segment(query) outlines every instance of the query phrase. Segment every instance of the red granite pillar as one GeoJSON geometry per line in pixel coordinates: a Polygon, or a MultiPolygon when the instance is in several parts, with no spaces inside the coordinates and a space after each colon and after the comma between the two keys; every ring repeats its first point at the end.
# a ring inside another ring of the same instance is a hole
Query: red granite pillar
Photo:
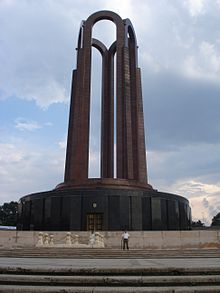
{"type": "Polygon", "coordinates": [[[131,76],[132,72],[130,72],[130,68],[129,59],[130,59],[128,46],[127,48],[127,45],[123,50],[123,67],[122,65],[123,71],[123,101],[124,105],[123,110],[123,144],[124,142],[123,148],[124,150],[122,155],[123,155],[124,164],[123,167],[123,178],[130,179],[134,179],[133,168],[133,153],[132,132],[132,121],[131,110],[132,112],[131,105],[131,82],[130,84],[131,76]]]}
{"type": "Polygon", "coordinates": [[[136,80],[137,84],[136,91],[136,101],[137,105],[136,109],[137,113],[137,152],[138,172],[138,181],[142,182],[143,183],[148,183],[147,176],[146,154],[145,139],[144,124],[143,105],[142,96],[141,79],[141,75],[140,68],[137,68],[136,75],[136,80]]]}
{"type": "Polygon", "coordinates": [[[143,107],[142,102],[141,81],[140,70],[137,66],[137,48],[135,32],[131,23],[129,20],[126,20],[126,35],[129,36],[127,41],[129,49],[130,75],[131,104],[132,137],[133,155],[133,171],[134,179],[138,181],[143,183],[147,183],[147,175],[146,158],[145,139],[144,128],[143,107]]]}
{"type": "Polygon", "coordinates": [[[114,178],[114,60],[113,56],[109,50],[103,59],[103,77],[102,112],[101,135],[101,178],[114,178]]]}
{"type": "Polygon", "coordinates": [[[65,180],[66,181],[84,179],[88,177],[88,150],[89,112],[89,104],[85,97],[83,87],[84,87],[82,78],[81,77],[83,73],[84,56],[84,52],[83,48],[78,48],[77,69],[74,73],[74,76],[72,82],[71,105],[70,110],[70,114],[68,134],[67,149],[66,159],[65,180]]]}

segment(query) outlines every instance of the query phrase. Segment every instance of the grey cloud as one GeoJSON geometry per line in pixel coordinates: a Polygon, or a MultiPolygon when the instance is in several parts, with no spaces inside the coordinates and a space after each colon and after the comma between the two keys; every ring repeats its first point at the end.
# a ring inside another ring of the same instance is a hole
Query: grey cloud
{"type": "MultiPolygon", "coordinates": [[[[73,6],[70,1],[54,1],[53,4],[49,1],[44,1],[40,6],[38,2],[22,0],[24,1],[14,2],[10,5],[5,3],[1,3],[0,16],[0,32],[1,36],[0,41],[1,45],[0,56],[0,64],[2,69],[0,74],[1,94],[0,98],[9,97],[13,95],[30,100],[33,99],[42,107],[46,107],[55,102],[67,102],[69,98],[70,82],[71,71],[75,63],[75,46],[80,23],[83,18],[89,14],[83,12],[81,2],[75,1],[73,6]]],[[[96,6],[88,4],[85,10],[93,10],[96,6]]]]}
{"type": "Polygon", "coordinates": [[[220,144],[215,145],[207,144],[199,144],[199,143],[181,147],[174,150],[159,150],[149,151],[148,156],[148,172],[150,180],[152,184],[156,184],[162,178],[166,183],[168,185],[174,184],[175,181],[180,180],[190,180],[190,178],[198,179],[199,181],[210,184],[218,184],[219,180],[220,168],[219,170],[220,163],[219,154],[220,144]]]}
{"type": "Polygon", "coordinates": [[[1,193],[0,202],[2,203],[11,200],[18,200],[19,197],[29,193],[46,190],[51,190],[55,185],[63,180],[64,159],[65,151],[64,149],[60,149],[55,146],[46,147],[44,146],[37,146],[31,142],[25,142],[18,139],[13,139],[13,143],[9,144],[0,144],[1,153],[5,156],[5,161],[2,161],[0,170],[1,178],[0,184],[1,188],[1,193]]]}
{"type": "Polygon", "coordinates": [[[146,132],[149,149],[166,149],[173,146],[178,147],[193,143],[218,143],[220,140],[220,118],[219,114],[220,104],[220,87],[207,82],[193,81],[168,72],[151,75],[147,74],[144,76],[143,89],[144,94],[145,116],[146,132]]]}

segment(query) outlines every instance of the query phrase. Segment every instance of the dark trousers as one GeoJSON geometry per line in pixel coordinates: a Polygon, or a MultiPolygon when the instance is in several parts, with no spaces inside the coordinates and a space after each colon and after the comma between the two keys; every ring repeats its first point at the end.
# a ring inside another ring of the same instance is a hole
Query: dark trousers
{"type": "Polygon", "coordinates": [[[123,250],[124,250],[126,246],[126,249],[129,249],[128,243],[128,239],[123,239],[123,250]]]}

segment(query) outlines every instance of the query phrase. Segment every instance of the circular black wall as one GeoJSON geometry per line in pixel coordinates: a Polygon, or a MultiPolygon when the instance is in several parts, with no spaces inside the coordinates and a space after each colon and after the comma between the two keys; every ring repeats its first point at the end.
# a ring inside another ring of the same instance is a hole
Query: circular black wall
{"type": "Polygon", "coordinates": [[[134,230],[186,230],[190,229],[191,223],[191,211],[188,200],[181,196],[177,195],[150,190],[110,188],[100,188],[86,189],[80,188],[78,189],[69,189],[55,190],[27,195],[20,199],[18,218],[18,230],[24,230],[73,231],[88,230],[88,215],[94,214],[98,214],[102,216],[101,230],[109,231],[127,229],[131,231],[134,230]]]}

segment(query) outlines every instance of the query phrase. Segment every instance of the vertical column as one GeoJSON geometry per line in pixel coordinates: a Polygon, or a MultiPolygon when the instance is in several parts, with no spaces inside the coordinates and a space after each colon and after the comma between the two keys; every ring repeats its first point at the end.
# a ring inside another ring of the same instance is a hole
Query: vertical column
{"type": "Polygon", "coordinates": [[[138,154],[137,156],[138,150],[138,138],[137,115],[138,117],[137,106],[136,87],[137,87],[136,82],[136,45],[135,41],[129,38],[128,42],[129,48],[129,55],[130,57],[129,62],[131,75],[130,75],[131,105],[131,109],[132,129],[132,135],[133,155],[133,161],[134,179],[138,180],[138,154]]]}
{"type": "Polygon", "coordinates": [[[66,168],[65,171],[65,181],[78,180],[84,179],[88,178],[88,170],[89,148],[89,130],[90,108],[90,82],[91,60],[91,33],[88,28],[85,34],[84,32],[83,44],[83,48],[78,48],[77,65],[77,70],[74,74],[72,83],[71,104],[69,127],[67,146],[66,168]]]}
{"type": "Polygon", "coordinates": [[[129,52],[130,74],[130,84],[131,106],[132,135],[133,157],[133,165],[134,179],[145,184],[147,183],[147,173],[146,158],[145,139],[144,126],[143,107],[142,100],[141,81],[140,70],[137,66],[137,46],[135,33],[132,25],[130,21],[126,19],[126,34],[128,38],[126,42],[128,44],[129,52]]]}
{"type": "Polygon", "coordinates": [[[76,80],[77,70],[74,70],[72,74],[72,83],[71,94],[70,109],[69,118],[68,135],[67,142],[66,157],[65,170],[64,181],[68,181],[71,180],[72,175],[71,174],[71,168],[73,156],[73,134],[74,136],[73,123],[74,112],[73,108],[78,105],[74,105],[74,98],[76,90],[76,80]]]}
{"type": "Polygon", "coordinates": [[[117,172],[117,178],[126,178],[125,175],[124,169],[125,163],[125,129],[124,125],[125,113],[124,105],[123,84],[123,50],[125,38],[125,32],[124,25],[123,27],[119,27],[117,30],[117,34],[116,57],[116,67],[117,65],[116,72],[116,125],[117,132],[116,135],[116,150],[117,156],[116,154],[117,166],[116,165],[117,172]]]}
{"type": "Polygon", "coordinates": [[[91,33],[92,25],[87,20],[84,25],[83,51],[84,53],[82,67],[82,74],[80,77],[81,81],[81,85],[79,89],[80,93],[79,94],[79,100],[81,104],[81,126],[78,131],[80,132],[80,143],[77,147],[82,150],[78,151],[83,155],[78,160],[78,165],[79,169],[78,174],[80,174],[80,167],[83,171],[83,178],[88,179],[89,153],[89,141],[90,119],[90,95],[91,73],[91,33]]]}
{"type": "Polygon", "coordinates": [[[137,68],[136,71],[136,85],[137,83],[136,89],[137,117],[137,159],[138,165],[137,163],[138,171],[138,180],[143,183],[147,183],[147,176],[146,155],[145,140],[144,125],[143,104],[142,98],[141,81],[141,73],[139,68],[137,68]]]}
{"type": "Polygon", "coordinates": [[[102,113],[101,134],[101,178],[114,178],[114,57],[111,51],[107,51],[103,58],[103,67],[102,71],[103,76],[102,83],[102,113]]]}
{"type": "Polygon", "coordinates": [[[123,52],[123,96],[124,100],[123,115],[124,119],[123,123],[124,128],[123,137],[124,147],[123,156],[124,160],[123,171],[123,178],[130,179],[134,179],[133,168],[133,150],[132,133],[131,100],[131,82],[130,84],[131,76],[129,60],[130,56],[129,55],[129,51],[128,47],[124,47],[123,52]]]}
{"type": "Polygon", "coordinates": [[[84,155],[85,151],[85,145],[82,146],[82,138],[81,131],[85,137],[85,133],[86,134],[82,126],[83,120],[84,119],[82,111],[83,107],[83,102],[80,98],[80,94],[83,93],[83,88],[81,76],[82,76],[83,72],[84,50],[78,48],[77,65],[77,70],[74,75],[72,88],[73,88],[71,95],[71,107],[69,131],[67,145],[67,150],[70,152],[68,157],[69,161],[65,161],[69,171],[65,177],[68,181],[73,180],[77,180],[86,178],[87,174],[87,169],[85,157],[84,155]]]}

